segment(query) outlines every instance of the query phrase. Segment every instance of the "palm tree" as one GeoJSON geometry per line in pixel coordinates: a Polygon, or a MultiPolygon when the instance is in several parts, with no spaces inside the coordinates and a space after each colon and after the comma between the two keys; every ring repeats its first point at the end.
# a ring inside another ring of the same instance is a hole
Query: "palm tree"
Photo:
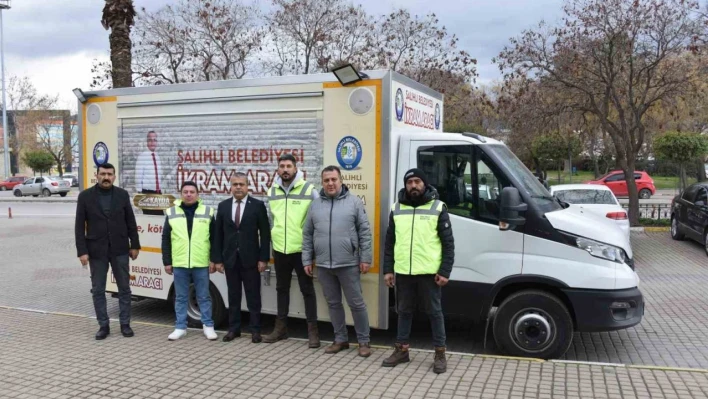
{"type": "Polygon", "coordinates": [[[112,30],[109,37],[111,54],[111,71],[113,87],[115,88],[132,86],[132,61],[130,32],[133,25],[136,14],[133,0],[105,0],[105,5],[103,10],[101,23],[106,30],[112,30]]]}

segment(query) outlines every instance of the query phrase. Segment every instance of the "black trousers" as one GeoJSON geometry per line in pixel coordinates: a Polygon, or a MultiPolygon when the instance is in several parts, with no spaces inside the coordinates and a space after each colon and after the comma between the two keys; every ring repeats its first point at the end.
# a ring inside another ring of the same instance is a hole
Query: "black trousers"
{"type": "Polygon", "coordinates": [[[226,278],[228,290],[229,306],[229,331],[239,333],[241,330],[241,317],[242,287],[245,292],[247,305],[250,315],[250,321],[249,325],[251,333],[260,333],[261,329],[261,287],[260,274],[257,269],[257,265],[243,265],[239,255],[234,267],[225,269],[226,278]]]}
{"type": "Polygon", "coordinates": [[[304,299],[306,316],[307,322],[317,322],[317,316],[316,298],[314,286],[313,278],[306,274],[302,262],[302,253],[284,254],[274,250],[274,259],[276,275],[277,307],[277,317],[282,320],[286,320],[289,312],[290,294],[290,290],[292,279],[292,273],[294,269],[297,276],[300,289],[304,299]]]}
{"type": "MultiPolygon", "coordinates": [[[[164,210],[142,210],[143,214],[148,215],[164,215],[164,210]]],[[[154,190],[143,189],[140,193],[149,194],[157,194],[158,192],[154,190]]]]}
{"type": "Polygon", "coordinates": [[[120,324],[130,324],[131,302],[131,296],[129,268],[129,255],[127,254],[105,259],[89,257],[89,262],[92,286],[91,290],[92,294],[96,317],[99,325],[104,327],[109,325],[109,319],[105,292],[109,265],[115,278],[119,293],[119,316],[120,324]]]}

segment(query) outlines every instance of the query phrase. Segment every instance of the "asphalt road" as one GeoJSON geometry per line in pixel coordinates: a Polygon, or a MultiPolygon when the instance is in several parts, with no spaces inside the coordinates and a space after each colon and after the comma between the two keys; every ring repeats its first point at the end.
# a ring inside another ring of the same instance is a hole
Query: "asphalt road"
{"type": "Polygon", "coordinates": [[[8,218],[9,214],[9,210],[11,210],[13,218],[20,218],[53,217],[74,217],[76,209],[76,203],[42,203],[34,202],[30,203],[26,202],[0,202],[0,218],[8,218]]]}

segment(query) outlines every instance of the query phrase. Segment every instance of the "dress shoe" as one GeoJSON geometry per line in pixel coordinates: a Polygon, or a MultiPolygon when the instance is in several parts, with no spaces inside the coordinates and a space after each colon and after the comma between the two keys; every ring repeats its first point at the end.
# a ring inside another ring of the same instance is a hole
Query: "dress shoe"
{"type": "Polygon", "coordinates": [[[121,327],[121,332],[124,337],[133,337],[134,335],[134,333],[129,324],[122,324],[121,327]]]}
{"type": "Polygon", "coordinates": [[[372,352],[371,353],[371,348],[369,343],[359,343],[358,355],[365,358],[370,356],[372,352]]]}
{"type": "Polygon", "coordinates": [[[110,328],[107,326],[103,327],[100,327],[100,328],[96,334],[95,337],[96,340],[102,340],[106,338],[110,333],[110,328]]]}
{"type": "Polygon", "coordinates": [[[229,342],[241,336],[241,334],[240,332],[236,332],[230,331],[223,337],[222,341],[225,342],[229,342]]]}
{"type": "Polygon", "coordinates": [[[345,349],[349,349],[349,343],[347,342],[337,343],[339,342],[333,342],[332,344],[327,347],[326,346],[325,353],[328,354],[335,354],[345,349]]]}
{"type": "Polygon", "coordinates": [[[252,343],[261,343],[263,340],[260,333],[253,333],[252,336],[252,343]]]}

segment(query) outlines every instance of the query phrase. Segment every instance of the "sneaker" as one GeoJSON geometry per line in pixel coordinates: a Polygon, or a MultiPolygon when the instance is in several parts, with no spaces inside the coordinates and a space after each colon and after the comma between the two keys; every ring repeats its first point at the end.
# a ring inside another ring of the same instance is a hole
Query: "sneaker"
{"type": "Polygon", "coordinates": [[[204,326],[203,328],[203,332],[205,336],[208,340],[216,340],[218,337],[215,331],[213,325],[212,327],[204,326]]]}
{"type": "Polygon", "coordinates": [[[187,330],[185,329],[176,329],[168,336],[168,340],[173,341],[177,340],[187,335],[187,330]]]}

